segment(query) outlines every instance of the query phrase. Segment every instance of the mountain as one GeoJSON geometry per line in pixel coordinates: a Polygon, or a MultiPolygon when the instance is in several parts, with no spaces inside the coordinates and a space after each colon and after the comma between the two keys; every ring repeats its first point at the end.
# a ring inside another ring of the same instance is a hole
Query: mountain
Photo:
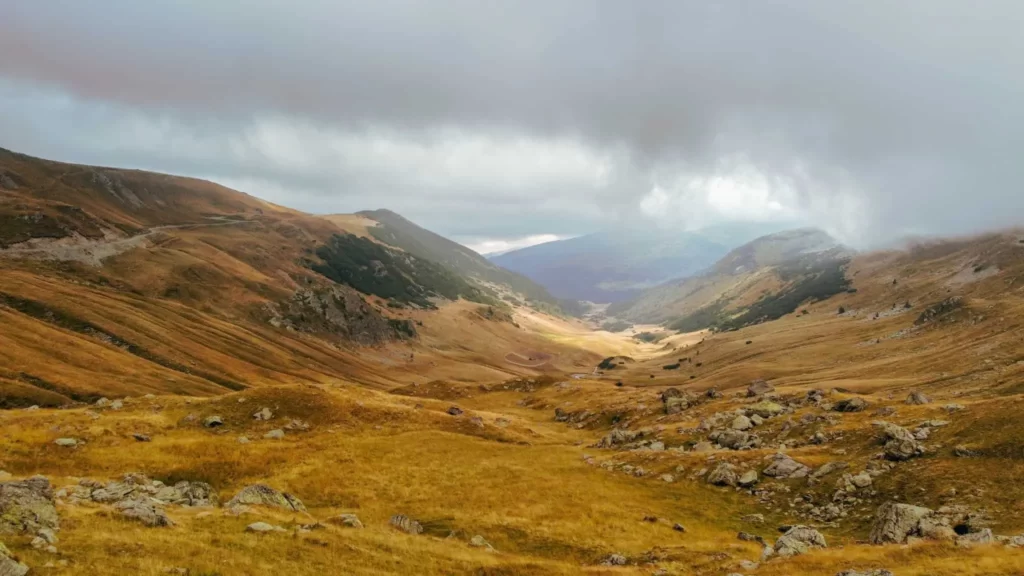
{"type": "Polygon", "coordinates": [[[671,279],[691,276],[702,272],[733,248],[759,236],[779,230],[779,224],[732,224],[713,227],[694,232],[656,230],[610,231],[532,246],[491,257],[494,263],[527,276],[542,285],[558,298],[605,302],[619,302],[633,298],[646,289],[671,279]]]}
{"type": "Polygon", "coordinates": [[[672,329],[689,331],[712,327],[727,329],[740,325],[776,318],[790,312],[805,300],[826,298],[848,288],[843,270],[853,254],[825,232],[815,229],[797,229],[762,236],[729,252],[701,275],[669,282],[647,290],[633,300],[614,304],[607,309],[607,314],[621,320],[640,323],[665,323],[672,329]]]}
{"type": "Polygon", "coordinates": [[[519,294],[531,303],[557,307],[560,303],[545,288],[524,275],[513,272],[493,263],[486,258],[464,246],[423,228],[389,210],[361,211],[357,214],[377,224],[368,228],[368,233],[380,242],[399,248],[412,255],[439,263],[456,274],[477,281],[485,288],[503,286],[519,294]]]}
{"type": "MultiPolygon", "coordinates": [[[[65,164],[0,150],[0,406],[55,405],[107,396],[164,393],[207,395],[271,384],[349,380],[375,387],[450,369],[450,356],[474,355],[474,363],[459,369],[480,374],[516,374],[525,371],[497,356],[492,360],[479,357],[474,344],[451,349],[448,334],[475,335],[481,346],[507,344],[509,350],[530,350],[537,346],[498,310],[494,294],[517,295],[502,279],[519,282],[520,278],[483,261],[492,281],[485,286],[477,275],[463,276],[459,269],[375,240],[370,234],[379,224],[359,215],[316,216],[278,206],[210,182],[143,171],[65,164]],[[393,359],[409,357],[415,349],[417,361],[393,359]]],[[[440,238],[416,227],[425,238],[440,238]]]]}

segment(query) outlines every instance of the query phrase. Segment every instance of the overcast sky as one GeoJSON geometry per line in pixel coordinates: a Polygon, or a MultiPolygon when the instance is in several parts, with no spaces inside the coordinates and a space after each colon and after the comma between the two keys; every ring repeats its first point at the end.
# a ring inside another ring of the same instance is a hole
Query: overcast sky
{"type": "Polygon", "coordinates": [[[381,0],[363,1],[13,0],[0,3],[0,146],[57,160],[139,168],[204,177],[284,205],[322,214],[388,207],[440,233],[489,250],[624,225],[691,228],[728,220],[803,219],[861,247],[908,234],[967,232],[1024,222],[1024,3],[1017,0],[937,0],[591,1],[381,0]]]}

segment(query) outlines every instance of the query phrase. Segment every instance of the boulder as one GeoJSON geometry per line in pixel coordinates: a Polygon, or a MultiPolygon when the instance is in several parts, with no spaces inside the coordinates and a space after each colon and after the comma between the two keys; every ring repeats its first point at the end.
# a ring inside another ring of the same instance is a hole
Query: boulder
{"type": "Polygon", "coordinates": [[[0,576],[25,576],[29,571],[28,567],[14,559],[8,549],[0,542],[0,576]]]}
{"type": "Polygon", "coordinates": [[[874,544],[895,543],[901,544],[906,542],[908,537],[920,534],[920,525],[922,520],[930,517],[934,512],[927,508],[905,504],[890,502],[886,502],[879,507],[876,513],[874,522],[869,537],[870,542],[874,544]]]}
{"type": "Polygon", "coordinates": [[[265,407],[258,411],[253,414],[253,418],[258,421],[265,421],[270,420],[273,416],[272,412],[269,408],[265,407]]]}
{"type": "Polygon", "coordinates": [[[763,400],[746,408],[747,415],[768,419],[777,416],[785,412],[785,408],[778,403],[765,400],[763,400]]]}
{"type": "Polygon", "coordinates": [[[643,436],[644,432],[619,429],[614,429],[599,442],[598,447],[609,448],[626,444],[636,441],[643,436]]]}
{"type": "Polygon", "coordinates": [[[0,483],[0,534],[16,534],[20,533],[35,534],[41,529],[59,530],[59,519],[54,504],[54,494],[48,479],[41,476],[36,476],[23,481],[0,483]]]}
{"type": "Polygon", "coordinates": [[[798,555],[806,553],[814,549],[827,547],[826,541],[823,535],[815,529],[799,525],[791,528],[775,542],[774,549],[775,554],[781,557],[786,557],[798,555]]]}
{"type": "Polygon", "coordinates": [[[202,423],[204,427],[211,428],[219,427],[224,425],[223,419],[219,416],[214,415],[204,418],[202,423]]]}
{"type": "Polygon", "coordinates": [[[755,485],[759,482],[759,477],[756,470],[748,470],[738,477],[737,482],[740,487],[747,488],[753,487],[755,485]]]}
{"type": "Polygon", "coordinates": [[[745,431],[753,428],[753,424],[750,419],[743,415],[739,415],[731,422],[730,427],[734,430],[745,431]]]}
{"type": "Polygon", "coordinates": [[[247,526],[245,530],[246,532],[261,533],[282,532],[286,532],[286,530],[280,527],[269,524],[265,522],[256,522],[247,526]]]}
{"type": "Polygon", "coordinates": [[[909,394],[905,401],[905,404],[912,405],[923,405],[928,404],[931,402],[930,398],[923,393],[919,391],[914,391],[909,394]]]}
{"type": "Polygon", "coordinates": [[[403,532],[414,535],[422,534],[423,530],[423,527],[418,521],[414,520],[403,514],[393,515],[390,521],[390,525],[395,528],[403,532]]]}
{"type": "Polygon", "coordinates": [[[726,462],[722,462],[715,467],[707,477],[707,483],[718,486],[735,486],[737,483],[737,476],[734,466],[726,462]]]}
{"type": "Polygon", "coordinates": [[[672,415],[673,414],[677,414],[682,412],[690,407],[691,403],[687,397],[683,396],[676,396],[665,399],[664,404],[666,414],[672,415]]]}
{"type": "Polygon", "coordinates": [[[471,547],[484,548],[487,550],[493,551],[494,549],[492,545],[488,542],[483,537],[479,535],[475,535],[470,539],[469,544],[471,547]]]}
{"type": "Polygon", "coordinates": [[[350,528],[363,528],[363,525],[359,518],[354,514],[346,513],[330,519],[327,522],[350,528]]]}
{"type": "Polygon", "coordinates": [[[776,388],[763,379],[757,379],[750,384],[747,389],[747,397],[755,397],[764,395],[773,392],[776,388]]]}
{"type": "Polygon", "coordinates": [[[884,444],[884,454],[887,459],[895,461],[902,461],[911,459],[924,453],[923,447],[911,432],[900,426],[886,422],[878,422],[874,425],[881,430],[884,444]]]}
{"type": "Polygon", "coordinates": [[[121,511],[122,516],[136,520],[149,527],[169,527],[175,525],[162,508],[156,506],[151,499],[145,498],[141,498],[133,500],[128,499],[115,503],[115,508],[121,511]]]}
{"type": "Polygon", "coordinates": [[[798,462],[787,455],[779,453],[773,456],[771,463],[763,470],[763,475],[779,479],[788,479],[803,478],[809,475],[811,469],[805,465],[798,462]]]}
{"type": "Polygon", "coordinates": [[[995,540],[991,529],[985,527],[985,529],[956,537],[955,542],[956,545],[962,547],[969,547],[993,543],[995,540]]]}
{"type": "Polygon", "coordinates": [[[285,432],[280,429],[274,429],[265,434],[264,437],[266,439],[279,440],[285,438],[285,432]]]}
{"type": "Polygon", "coordinates": [[[864,410],[868,407],[868,402],[863,399],[858,397],[845,399],[835,403],[832,408],[833,411],[838,412],[843,412],[847,413],[854,412],[860,412],[864,410]]]}
{"type": "Polygon", "coordinates": [[[245,487],[225,505],[230,508],[237,506],[255,505],[273,507],[300,512],[305,512],[306,508],[298,498],[288,493],[284,493],[265,485],[259,484],[245,487]]]}
{"type": "Polygon", "coordinates": [[[759,443],[759,439],[755,436],[747,432],[732,430],[726,430],[713,435],[712,439],[716,441],[721,447],[734,450],[739,450],[747,448],[756,447],[759,443]]]}

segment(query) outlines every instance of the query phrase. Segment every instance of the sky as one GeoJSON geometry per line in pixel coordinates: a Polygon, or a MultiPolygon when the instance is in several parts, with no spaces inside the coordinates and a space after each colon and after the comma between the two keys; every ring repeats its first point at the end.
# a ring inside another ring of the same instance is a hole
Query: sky
{"type": "Polygon", "coordinates": [[[62,161],[147,169],[206,178],[283,205],[321,214],[387,208],[481,251],[497,251],[619,227],[691,230],[723,222],[801,221],[821,227],[853,246],[868,247],[910,235],[952,235],[1020,224],[1024,218],[1024,33],[1024,3],[1014,0],[855,0],[690,1],[478,0],[271,1],[137,0],[14,1],[0,4],[0,147],[62,161]]]}

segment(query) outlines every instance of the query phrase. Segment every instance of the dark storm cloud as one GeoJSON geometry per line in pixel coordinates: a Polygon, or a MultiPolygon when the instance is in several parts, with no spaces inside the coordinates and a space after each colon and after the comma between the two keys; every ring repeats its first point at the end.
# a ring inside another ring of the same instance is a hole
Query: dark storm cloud
{"type": "Polygon", "coordinates": [[[5,147],[38,139],[32,151],[65,151],[78,158],[180,171],[248,185],[274,200],[317,212],[387,205],[444,232],[469,236],[579,233],[637,213],[689,225],[716,219],[784,216],[809,218],[856,242],[921,232],[956,232],[1014,223],[1024,211],[1024,166],[1016,159],[1024,143],[1024,74],[1022,70],[1024,6],[1017,2],[905,1],[565,2],[143,2],[111,0],[104,2],[14,2],[0,10],[0,73],[22,108],[1,116],[5,147]],[[36,94],[67,94],[62,104],[41,104],[36,94]]]}

